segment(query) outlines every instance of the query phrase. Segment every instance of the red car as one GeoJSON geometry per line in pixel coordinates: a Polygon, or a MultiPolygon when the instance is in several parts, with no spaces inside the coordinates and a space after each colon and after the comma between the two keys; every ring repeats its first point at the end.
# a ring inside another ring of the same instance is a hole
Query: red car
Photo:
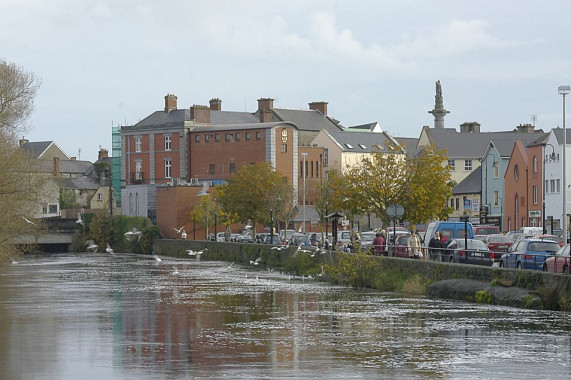
{"type": "Polygon", "coordinates": [[[394,250],[394,256],[397,257],[409,258],[409,253],[408,240],[410,236],[410,234],[402,235],[398,235],[399,231],[397,229],[397,238],[394,250]]]}
{"type": "Polygon", "coordinates": [[[570,245],[565,245],[558,250],[555,255],[546,259],[543,266],[543,271],[557,273],[565,273],[569,274],[569,268],[571,268],[570,245]]]}
{"type": "Polygon", "coordinates": [[[501,234],[490,234],[492,235],[487,235],[483,241],[487,246],[490,251],[494,252],[496,258],[498,261],[502,253],[507,252],[510,246],[514,243],[508,236],[501,234]]]}

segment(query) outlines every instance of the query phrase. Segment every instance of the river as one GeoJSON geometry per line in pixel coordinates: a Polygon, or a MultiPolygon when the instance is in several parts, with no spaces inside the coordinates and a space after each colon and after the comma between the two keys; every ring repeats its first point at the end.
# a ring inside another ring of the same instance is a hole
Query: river
{"type": "Polygon", "coordinates": [[[313,279],[301,278],[259,266],[246,267],[224,262],[163,258],[159,263],[151,257],[125,254],[80,253],[31,256],[0,270],[0,379],[166,379],[211,378],[252,379],[256,378],[431,379],[571,379],[571,319],[569,313],[530,310],[438,300],[330,285],[313,279]]]}

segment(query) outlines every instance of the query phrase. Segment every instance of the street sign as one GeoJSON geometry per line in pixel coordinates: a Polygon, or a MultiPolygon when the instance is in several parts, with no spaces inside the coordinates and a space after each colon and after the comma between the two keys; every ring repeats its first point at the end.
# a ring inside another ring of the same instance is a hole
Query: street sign
{"type": "Polygon", "coordinates": [[[387,215],[390,217],[399,217],[403,215],[404,213],[404,209],[402,206],[398,205],[391,205],[387,207],[387,215]]]}

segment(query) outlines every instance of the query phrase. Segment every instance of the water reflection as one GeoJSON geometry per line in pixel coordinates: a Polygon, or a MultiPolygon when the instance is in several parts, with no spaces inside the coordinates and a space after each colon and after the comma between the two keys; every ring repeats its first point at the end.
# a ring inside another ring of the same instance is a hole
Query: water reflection
{"type": "Polygon", "coordinates": [[[55,378],[184,378],[193,377],[270,378],[281,377],[304,378],[392,378],[569,378],[571,374],[571,321],[566,313],[534,311],[405,297],[394,294],[332,286],[266,269],[234,266],[228,268],[227,263],[163,258],[161,263],[136,255],[77,254],[32,257],[0,271],[0,340],[0,379],[55,378]]]}

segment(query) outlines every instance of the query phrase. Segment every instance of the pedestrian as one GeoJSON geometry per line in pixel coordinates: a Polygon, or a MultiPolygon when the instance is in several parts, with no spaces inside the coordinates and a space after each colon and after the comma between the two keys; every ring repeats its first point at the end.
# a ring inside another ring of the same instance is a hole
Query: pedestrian
{"type": "Polygon", "coordinates": [[[439,256],[440,258],[442,254],[442,248],[444,248],[443,242],[441,241],[440,236],[440,232],[436,231],[434,235],[429,242],[428,246],[429,250],[430,259],[434,261],[438,260],[439,256]]]}
{"type": "Polygon", "coordinates": [[[373,240],[374,253],[378,256],[383,255],[383,253],[385,245],[385,241],[380,232],[377,232],[374,239],[373,240]]]}
{"type": "Polygon", "coordinates": [[[409,258],[422,258],[420,239],[417,233],[413,231],[411,235],[408,240],[409,256],[409,258]]]}
{"type": "Polygon", "coordinates": [[[383,237],[384,244],[382,247],[382,253],[384,256],[388,256],[388,245],[386,232],[383,228],[380,232],[382,239],[383,237]]]}

